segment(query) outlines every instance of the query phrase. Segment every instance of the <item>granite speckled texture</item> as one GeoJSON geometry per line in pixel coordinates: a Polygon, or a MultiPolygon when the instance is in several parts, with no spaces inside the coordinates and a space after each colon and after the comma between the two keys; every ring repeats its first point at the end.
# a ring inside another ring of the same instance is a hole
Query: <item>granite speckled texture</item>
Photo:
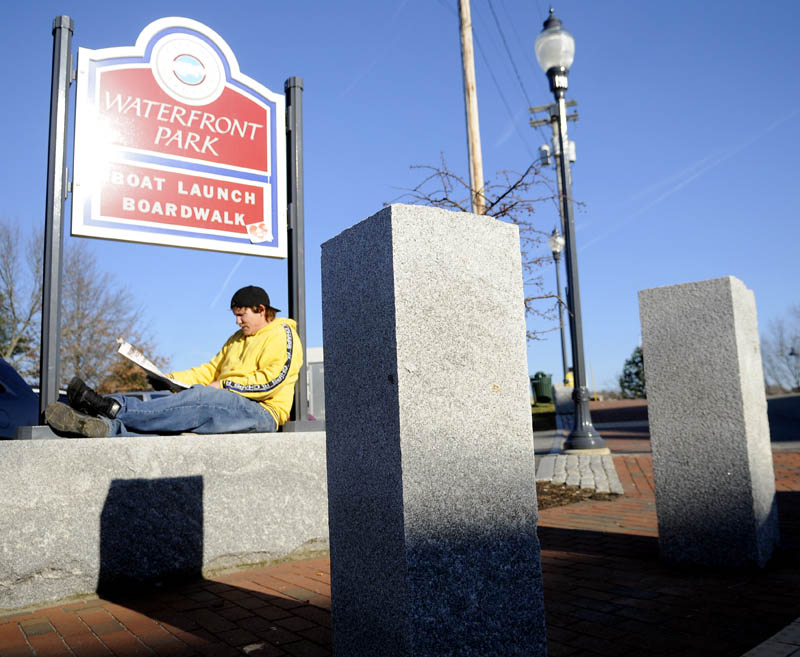
{"type": "Polygon", "coordinates": [[[660,546],[662,558],[672,563],[724,566],[764,566],[779,540],[774,478],[754,294],[733,276],[705,281],[639,291],[639,295],[660,546]]]}
{"type": "Polygon", "coordinates": [[[38,440],[0,442],[0,612],[110,588],[163,580],[290,557],[301,558],[327,550],[327,500],[324,432],[301,434],[270,434],[38,440]]]}
{"type": "Polygon", "coordinates": [[[530,415],[523,294],[517,227],[484,217],[417,206],[391,205],[322,245],[323,319],[334,652],[339,656],[398,655],[544,655],[546,651],[538,538],[534,454],[530,415]]]}

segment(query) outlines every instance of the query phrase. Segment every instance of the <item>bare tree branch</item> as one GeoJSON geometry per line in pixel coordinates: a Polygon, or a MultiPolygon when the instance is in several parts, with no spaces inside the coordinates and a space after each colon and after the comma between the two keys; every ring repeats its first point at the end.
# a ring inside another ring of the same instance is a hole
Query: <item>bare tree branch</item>
{"type": "MultiPolygon", "coordinates": [[[[111,274],[99,270],[96,257],[86,241],[82,240],[72,244],[65,250],[62,278],[60,356],[61,386],[65,385],[76,374],[93,385],[104,384],[104,390],[109,392],[116,382],[122,385],[136,381],[118,362],[116,338],[122,336],[150,353],[159,366],[166,365],[165,359],[155,354],[155,345],[145,329],[144,311],[128,288],[117,283],[111,274]]],[[[43,240],[41,231],[31,235],[24,250],[26,268],[20,265],[20,228],[0,219],[0,355],[11,363],[29,382],[39,379],[41,330],[43,240]]]]}
{"type": "Polygon", "coordinates": [[[800,391],[800,305],[795,305],[789,308],[787,317],[774,320],[770,323],[766,334],[762,336],[762,358],[765,378],[768,384],[775,386],[785,391],[800,391]]]}
{"type": "MultiPolygon", "coordinates": [[[[536,206],[554,196],[549,182],[542,176],[536,163],[532,163],[522,172],[507,170],[497,172],[495,180],[485,180],[483,195],[486,215],[518,226],[519,230],[524,281],[526,290],[525,307],[527,316],[555,322],[558,295],[545,292],[541,268],[552,261],[549,251],[541,251],[550,232],[536,227],[533,220],[536,206]]],[[[468,181],[449,170],[443,153],[440,166],[414,165],[411,169],[426,172],[420,183],[411,188],[401,188],[402,194],[392,201],[426,205],[453,211],[471,212],[471,189],[468,181]]],[[[540,339],[553,328],[544,330],[528,330],[528,340],[540,339]]]]}
{"type": "Polygon", "coordinates": [[[41,310],[42,287],[41,274],[42,250],[41,232],[32,235],[25,245],[25,268],[20,263],[20,244],[22,240],[19,228],[0,220],[0,313],[0,357],[10,361],[16,356],[22,355],[34,340],[41,310]]]}

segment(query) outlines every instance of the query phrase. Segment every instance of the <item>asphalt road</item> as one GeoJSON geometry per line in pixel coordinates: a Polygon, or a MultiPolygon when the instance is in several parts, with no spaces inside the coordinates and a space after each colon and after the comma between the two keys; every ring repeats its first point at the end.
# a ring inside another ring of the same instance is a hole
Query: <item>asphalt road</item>
{"type": "Polygon", "coordinates": [[[772,443],[783,443],[800,442],[800,394],[791,394],[767,399],[768,413],[768,418],[772,443]]]}
{"type": "MultiPolygon", "coordinates": [[[[628,438],[647,439],[647,415],[646,402],[642,400],[631,400],[619,402],[598,402],[590,404],[593,422],[599,431],[612,432],[616,429],[632,435],[628,438]]],[[[768,398],[767,407],[771,441],[775,449],[783,449],[800,447],[800,392],[768,398]]],[[[540,432],[536,431],[534,437],[536,454],[542,454],[559,449],[562,438],[557,432],[546,431],[540,432]]],[[[612,433],[604,437],[620,439],[626,437],[622,434],[612,433]]]]}

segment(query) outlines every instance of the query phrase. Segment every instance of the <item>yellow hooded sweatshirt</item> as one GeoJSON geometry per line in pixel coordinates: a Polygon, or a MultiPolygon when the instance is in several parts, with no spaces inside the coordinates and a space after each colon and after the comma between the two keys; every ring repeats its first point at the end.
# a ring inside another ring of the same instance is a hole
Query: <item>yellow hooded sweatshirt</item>
{"type": "Polygon", "coordinates": [[[244,336],[240,329],[228,339],[218,354],[207,363],[189,370],[170,372],[169,377],[190,385],[206,385],[218,380],[221,387],[258,402],[274,416],[279,427],[288,419],[293,401],[294,389],[302,362],[302,349],[294,319],[277,318],[251,336],[244,336]]]}

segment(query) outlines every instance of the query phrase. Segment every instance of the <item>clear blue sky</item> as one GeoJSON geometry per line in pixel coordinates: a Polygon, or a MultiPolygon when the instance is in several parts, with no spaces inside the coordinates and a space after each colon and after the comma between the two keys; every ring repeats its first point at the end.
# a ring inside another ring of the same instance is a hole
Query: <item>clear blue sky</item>
{"type": "MultiPolygon", "coordinates": [[[[568,97],[579,101],[580,122],[570,125],[570,136],[577,144],[578,160],[573,169],[574,197],[583,203],[576,220],[588,377],[598,388],[615,386],[624,361],[640,341],[637,290],[734,274],[755,292],[761,330],[798,300],[798,186],[800,129],[797,27],[800,22],[800,4],[793,0],[753,3],[735,0],[661,2],[564,0],[553,7],[577,41],[568,97]]],[[[290,75],[304,78],[305,159],[308,346],[322,346],[319,245],[374,212],[421,178],[409,165],[437,164],[442,152],[453,170],[467,176],[467,157],[456,0],[399,0],[395,2],[232,1],[228,2],[146,0],[124,3],[38,0],[6,7],[5,56],[1,64],[6,93],[0,111],[4,134],[0,214],[30,226],[43,224],[53,17],[65,13],[75,20],[74,49],[132,45],[143,26],[162,16],[187,16],[213,27],[235,51],[242,71],[277,92],[290,75]]],[[[236,327],[227,307],[231,294],[243,284],[258,283],[268,289],[276,306],[287,309],[286,262],[261,258],[93,240],[100,264],[136,289],[156,342],[177,370],[208,360],[236,327]]],[[[486,178],[503,169],[524,169],[550,134],[529,128],[527,107],[553,100],[533,53],[533,42],[549,9],[545,0],[472,0],[481,134],[486,178]]],[[[556,330],[528,346],[529,368],[561,375],[560,341],[556,330]]],[[[540,205],[537,222],[548,233],[559,220],[555,204],[540,205]]],[[[543,272],[547,289],[554,292],[554,267],[548,263],[543,272]]]]}

